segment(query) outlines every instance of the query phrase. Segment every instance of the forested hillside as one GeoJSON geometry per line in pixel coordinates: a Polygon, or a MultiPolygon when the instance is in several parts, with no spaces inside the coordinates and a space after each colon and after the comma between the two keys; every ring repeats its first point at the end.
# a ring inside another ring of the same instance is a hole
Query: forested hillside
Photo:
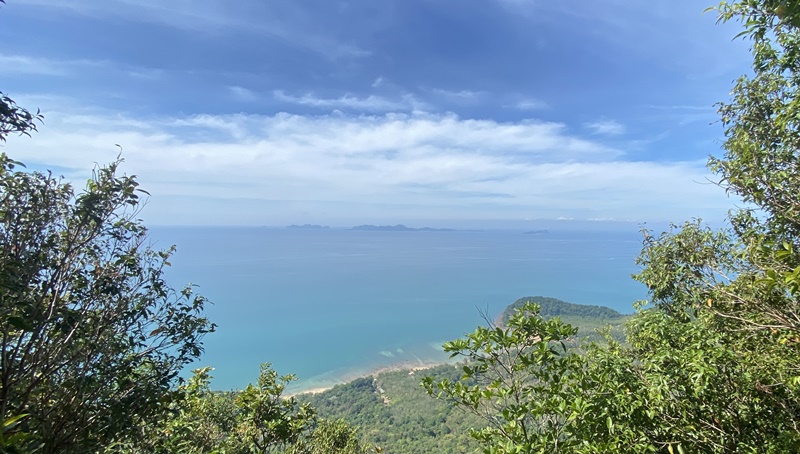
{"type": "MultiPolygon", "coordinates": [[[[297,396],[298,400],[309,404],[317,410],[320,417],[330,419],[342,419],[358,429],[365,442],[382,448],[388,453],[406,454],[479,452],[479,445],[470,435],[470,430],[485,427],[487,422],[470,411],[453,405],[449,401],[432,399],[421,385],[422,378],[426,377],[435,382],[446,380],[457,381],[463,376],[465,363],[461,362],[455,365],[443,365],[419,371],[397,370],[357,379],[318,394],[297,396]]],[[[610,308],[575,304],[548,297],[526,297],[519,299],[507,307],[498,318],[507,319],[527,302],[545,302],[548,315],[542,315],[548,319],[558,315],[571,319],[577,329],[577,335],[569,342],[575,344],[589,340],[603,340],[594,330],[612,326],[613,332],[621,334],[621,325],[625,317],[610,308]]]]}
{"type": "Polygon", "coordinates": [[[607,320],[619,319],[625,316],[610,308],[603,306],[576,304],[562,301],[555,298],[538,296],[520,298],[506,308],[502,314],[502,322],[506,323],[515,310],[522,308],[526,303],[536,303],[539,307],[540,313],[544,318],[557,317],[567,317],[571,316],[582,317],[588,317],[594,319],[607,320]]]}
{"type": "Polygon", "coordinates": [[[498,322],[501,326],[505,326],[516,311],[520,310],[530,303],[537,304],[540,316],[546,319],[557,317],[563,322],[578,328],[578,332],[574,340],[594,342],[603,342],[607,334],[620,343],[624,341],[624,325],[629,316],[624,315],[615,310],[604,306],[577,304],[563,301],[552,297],[534,296],[520,298],[506,308],[498,318],[498,322]]]}
{"type": "Polygon", "coordinates": [[[459,366],[444,365],[418,372],[402,370],[361,378],[318,394],[297,396],[299,400],[307,403],[316,408],[322,418],[342,419],[357,428],[366,442],[383,448],[385,453],[440,453],[444,454],[468,452],[477,452],[479,446],[469,435],[469,427],[480,427],[484,422],[470,414],[445,402],[436,401],[427,396],[420,384],[422,374],[442,378],[458,378],[462,372],[459,366]]]}

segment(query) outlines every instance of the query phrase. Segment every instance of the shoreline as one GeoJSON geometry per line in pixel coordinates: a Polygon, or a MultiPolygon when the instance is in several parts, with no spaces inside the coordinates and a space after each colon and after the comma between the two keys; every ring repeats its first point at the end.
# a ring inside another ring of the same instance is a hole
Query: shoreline
{"type": "Polygon", "coordinates": [[[334,383],[317,386],[312,386],[307,388],[299,387],[299,389],[288,392],[283,396],[287,398],[307,394],[318,394],[332,389],[336,386],[349,383],[359,378],[374,377],[381,374],[391,372],[404,371],[415,372],[430,369],[441,365],[450,364],[455,364],[456,360],[448,359],[450,360],[405,361],[382,365],[363,370],[357,370],[351,371],[334,380],[334,383]]]}

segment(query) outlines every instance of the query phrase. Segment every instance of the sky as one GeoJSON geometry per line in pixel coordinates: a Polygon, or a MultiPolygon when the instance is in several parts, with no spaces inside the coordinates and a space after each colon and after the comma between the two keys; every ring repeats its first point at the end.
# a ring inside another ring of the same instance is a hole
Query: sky
{"type": "Polygon", "coordinates": [[[2,150],[32,169],[48,169],[81,187],[95,165],[113,161],[122,148],[123,172],[136,175],[150,198],[141,216],[152,225],[406,224],[413,226],[499,225],[542,220],[677,222],[696,217],[719,222],[737,202],[716,185],[704,165],[709,155],[720,155],[724,135],[713,104],[727,99],[735,78],[749,70],[748,42],[734,39],[738,24],[717,25],[715,12],[702,13],[710,2],[691,0],[574,0],[561,2],[534,0],[9,0],[0,9],[0,89],[28,109],[40,109],[46,118],[32,138],[12,137],[2,150]]]}

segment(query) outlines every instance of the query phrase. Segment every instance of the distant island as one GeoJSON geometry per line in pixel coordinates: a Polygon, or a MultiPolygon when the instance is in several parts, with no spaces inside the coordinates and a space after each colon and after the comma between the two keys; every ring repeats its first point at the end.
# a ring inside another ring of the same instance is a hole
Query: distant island
{"type": "Polygon", "coordinates": [[[292,225],[285,227],[289,229],[310,230],[320,230],[329,229],[329,226],[315,225],[309,224],[306,224],[302,225],[292,225]]]}
{"type": "Polygon", "coordinates": [[[411,228],[401,224],[392,226],[388,225],[375,226],[377,225],[361,225],[352,227],[351,230],[379,231],[454,231],[454,229],[440,229],[427,227],[419,228],[411,228]]]}
{"type": "Polygon", "coordinates": [[[541,230],[533,230],[524,232],[524,234],[533,235],[540,235],[547,234],[550,232],[547,230],[543,229],[541,230]]]}

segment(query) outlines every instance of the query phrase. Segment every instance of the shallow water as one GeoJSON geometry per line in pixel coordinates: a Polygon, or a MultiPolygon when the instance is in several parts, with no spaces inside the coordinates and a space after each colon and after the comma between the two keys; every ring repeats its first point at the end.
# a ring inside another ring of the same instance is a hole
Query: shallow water
{"type": "Polygon", "coordinates": [[[198,365],[214,366],[214,389],[240,388],[256,380],[260,363],[269,361],[280,374],[296,374],[299,379],[289,390],[295,391],[328,386],[390,364],[419,364],[446,359],[440,344],[469,332],[483,322],[481,312],[494,316],[519,297],[536,295],[551,296],[575,303],[606,305],[622,312],[631,312],[631,302],[645,297],[645,288],[629,278],[637,269],[633,262],[642,245],[637,230],[615,232],[555,231],[541,235],[526,235],[519,231],[390,232],[339,230],[300,230],[257,228],[235,228],[162,227],[153,230],[153,237],[159,247],[178,245],[167,280],[176,288],[191,282],[214,303],[206,312],[220,328],[205,339],[205,355],[198,365]]]}

